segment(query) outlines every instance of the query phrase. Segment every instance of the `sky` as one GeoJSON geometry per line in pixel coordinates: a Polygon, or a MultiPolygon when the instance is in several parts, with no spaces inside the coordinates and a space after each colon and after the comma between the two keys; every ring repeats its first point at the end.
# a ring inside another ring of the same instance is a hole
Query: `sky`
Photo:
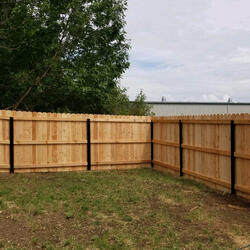
{"type": "Polygon", "coordinates": [[[128,9],[126,15],[127,26],[126,24],[127,37],[130,41],[131,47],[129,55],[130,67],[123,76],[121,85],[127,88],[130,99],[133,100],[138,93],[142,89],[146,95],[148,101],[160,101],[163,95],[167,101],[195,101],[214,102],[227,101],[229,97],[235,102],[250,102],[250,0],[128,0],[128,9]]]}

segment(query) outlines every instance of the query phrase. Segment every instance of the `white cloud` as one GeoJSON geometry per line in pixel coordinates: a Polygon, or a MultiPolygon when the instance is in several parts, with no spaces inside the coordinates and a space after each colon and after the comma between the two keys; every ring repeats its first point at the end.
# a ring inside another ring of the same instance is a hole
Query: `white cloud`
{"type": "Polygon", "coordinates": [[[234,63],[245,64],[250,64],[250,48],[240,48],[242,47],[238,48],[235,52],[235,56],[234,54],[233,57],[229,60],[234,63]]]}
{"type": "Polygon", "coordinates": [[[131,67],[123,77],[122,85],[129,88],[129,94],[132,100],[140,89],[144,90],[149,100],[160,100],[163,95],[170,101],[225,101],[229,96],[238,101],[249,101],[250,88],[250,0],[159,0],[155,1],[149,0],[128,0],[127,25],[128,37],[131,41],[132,48],[130,52],[131,67]]]}

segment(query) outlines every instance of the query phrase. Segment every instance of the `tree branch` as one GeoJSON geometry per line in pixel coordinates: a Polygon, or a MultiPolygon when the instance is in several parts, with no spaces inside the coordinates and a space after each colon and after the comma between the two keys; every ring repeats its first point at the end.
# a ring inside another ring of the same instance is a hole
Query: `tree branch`
{"type": "Polygon", "coordinates": [[[9,51],[14,51],[18,49],[18,47],[16,48],[9,48],[5,46],[0,45],[0,49],[5,49],[9,51]]]}
{"type": "Polygon", "coordinates": [[[38,78],[28,89],[24,94],[17,102],[16,104],[12,106],[15,111],[23,101],[29,94],[34,87],[40,85],[42,81],[47,75],[51,70],[53,66],[54,65],[58,55],[59,51],[60,50],[58,50],[53,57],[52,60],[51,64],[50,64],[41,77],[38,78]]]}

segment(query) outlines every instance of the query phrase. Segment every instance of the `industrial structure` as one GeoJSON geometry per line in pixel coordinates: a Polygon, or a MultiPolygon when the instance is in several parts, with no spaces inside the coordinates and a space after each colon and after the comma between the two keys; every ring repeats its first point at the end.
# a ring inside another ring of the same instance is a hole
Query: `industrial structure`
{"type": "Polygon", "coordinates": [[[241,103],[221,102],[146,102],[151,105],[152,105],[152,112],[154,112],[156,116],[160,116],[191,115],[214,114],[225,114],[246,113],[250,113],[250,103],[241,103]]]}

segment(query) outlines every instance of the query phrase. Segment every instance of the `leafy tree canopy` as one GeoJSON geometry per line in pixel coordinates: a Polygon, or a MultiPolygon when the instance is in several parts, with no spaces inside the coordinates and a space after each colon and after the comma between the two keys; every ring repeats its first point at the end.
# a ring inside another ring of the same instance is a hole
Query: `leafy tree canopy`
{"type": "Polygon", "coordinates": [[[115,113],[128,114],[129,101],[125,90],[119,86],[119,80],[121,76],[129,66],[128,57],[129,43],[126,38],[124,13],[127,7],[127,0],[5,0],[0,7],[0,109],[8,108],[37,111],[54,112],[58,111],[98,113],[115,113]]]}

